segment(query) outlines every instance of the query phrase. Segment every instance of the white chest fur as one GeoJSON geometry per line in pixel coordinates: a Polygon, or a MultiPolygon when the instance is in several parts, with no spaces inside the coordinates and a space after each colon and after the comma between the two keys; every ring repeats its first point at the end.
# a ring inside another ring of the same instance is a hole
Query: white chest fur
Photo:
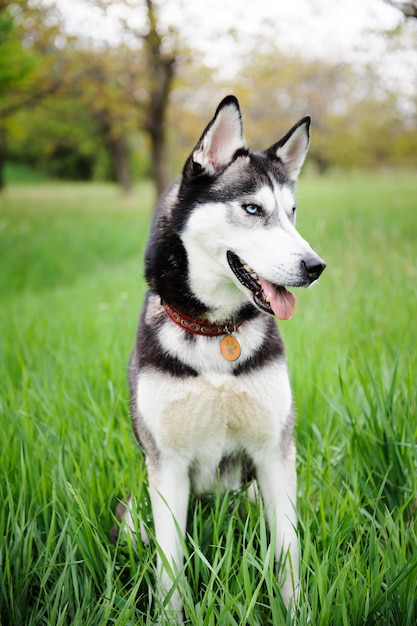
{"type": "Polygon", "coordinates": [[[291,408],[291,393],[286,366],[283,360],[265,367],[260,371],[236,377],[230,374],[205,374],[184,379],[149,370],[139,375],[137,393],[138,409],[158,448],[162,454],[179,456],[189,463],[202,462],[216,465],[224,455],[243,450],[251,454],[259,454],[263,448],[277,445],[291,408]]]}

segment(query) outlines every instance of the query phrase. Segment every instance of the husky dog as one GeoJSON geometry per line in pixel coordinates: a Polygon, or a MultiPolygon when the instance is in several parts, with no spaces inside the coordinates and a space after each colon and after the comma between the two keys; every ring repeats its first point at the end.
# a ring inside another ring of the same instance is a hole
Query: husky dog
{"type": "MultiPolygon", "coordinates": [[[[294,185],[308,150],[310,117],[302,118],[283,138],[263,152],[250,152],[244,142],[239,104],[234,96],[225,97],[184,165],[182,176],[169,187],[155,212],[145,256],[145,275],[149,285],[129,369],[132,419],[136,436],[146,453],[149,488],[157,540],[160,550],[158,560],[159,583],[162,600],[172,587],[171,571],[180,572],[183,559],[181,536],[185,534],[190,488],[198,495],[217,488],[219,477],[223,488],[237,488],[252,469],[262,495],[270,527],[275,532],[276,558],[286,560],[286,571],[281,582],[283,599],[288,606],[298,588],[298,551],[296,531],[296,456],[293,438],[294,410],[284,350],[275,319],[286,320],[293,315],[295,297],[286,287],[307,287],[317,280],[326,265],[295,229],[294,185]]],[[[177,590],[171,596],[169,608],[181,619],[181,599],[177,590]]],[[[132,526],[132,517],[127,508],[124,523],[132,526]]]]}

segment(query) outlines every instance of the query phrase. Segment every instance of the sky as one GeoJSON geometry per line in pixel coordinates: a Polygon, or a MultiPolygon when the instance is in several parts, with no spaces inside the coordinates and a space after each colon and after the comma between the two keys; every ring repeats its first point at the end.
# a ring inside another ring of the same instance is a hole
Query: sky
{"type": "MultiPolygon", "coordinates": [[[[202,53],[207,66],[221,68],[221,74],[226,78],[238,70],[240,59],[251,51],[254,36],[260,37],[258,45],[262,45],[262,39],[275,40],[280,50],[301,54],[308,58],[324,57],[335,61],[345,60],[357,63],[379,62],[384,58],[384,78],[393,83],[398,80],[406,90],[407,85],[417,81],[417,46],[397,49],[387,53],[387,37],[383,34],[405,21],[401,13],[383,0],[209,0],[155,0],[155,4],[160,8],[160,17],[166,28],[170,25],[175,26],[189,45],[202,53]],[[233,38],[230,34],[231,28],[236,34],[233,38]]],[[[119,16],[123,14],[122,5],[116,1],[110,4],[106,19],[101,12],[92,8],[90,0],[55,0],[62,10],[69,30],[99,39],[116,42],[118,37],[117,22],[119,16]]],[[[146,23],[143,0],[129,0],[136,8],[130,19],[132,26],[143,31],[146,23]]],[[[417,39],[417,20],[408,20],[416,23],[408,25],[417,39]]]]}
{"type": "MultiPolygon", "coordinates": [[[[244,39],[258,33],[275,37],[280,45],[301,50],[308,54],[319,55],[331,51],[336,55],[348,53],[367,29],[384,30],[396,26],[401,20],[401,13],[382,0],[212,0],[208,3],[204,0],[155,0],[155,4],[160,7],[160,16],[165,23],[175,25],[192,45],[203,50],[207,57],[216,61],[222,58],[224,51],[230,52],[233,45],[226,33],[231,29],[237,30],[244,46],[244,39]]],[[[121,5],[115,1],[109,5],[108,19],[103,19],[88,0],[55,0],[63,12],[70,29],[113,41],[117,39],[117,17],[122,14],[121,5]]],[[[131,4],[138,6],[135,23],[139,28],[144,21],[143,0],[130,0],[131,4]]]]}
{"type": "Polygon", "coordinates": [[[329,52],[336,57],[344,56],[357,44],[363,32],[371,28],[379,30],[395,26],[401,19],[400,13],[381,0],[227,0],[210,0],[209,4],[191,0],[182,0],[182,2],[171,1],[166,3],[166,13],[171,21],[181,27],[181,16],[176,7],[183,3],[188,20],[182,27],[188,38],[197,47],[201,47],[212,61],[223,57],[222,49],[226,53],[231,47],[231,43],[226,36],[213,42],[213,34],[216,30],[225,31],[229,28],[233,28],[240,34],[242,53],[244,53],[244,40],[255,33],[275,38],[282,49],[296,50],[310,56],[326,56],[329,52]],[[209,7],[202,11],[202,6],[209,7]]]}

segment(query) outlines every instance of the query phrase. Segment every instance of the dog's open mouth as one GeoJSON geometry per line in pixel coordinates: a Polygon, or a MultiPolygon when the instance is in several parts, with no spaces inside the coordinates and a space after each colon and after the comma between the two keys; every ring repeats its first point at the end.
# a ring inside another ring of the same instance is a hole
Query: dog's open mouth
{"type": "Polygon", "coordinates": [[[227,251],[227,256],[228,262],[233,272],[241,283],[245,287],[251,291],[253,295],[253,301],[260,309],[275,316],[279,319],[284,320],[290,319],[293,314],[295,303],[295,296],[284,287],[273,284],[259,276],[248,264],[231,251],[227,251]]]}

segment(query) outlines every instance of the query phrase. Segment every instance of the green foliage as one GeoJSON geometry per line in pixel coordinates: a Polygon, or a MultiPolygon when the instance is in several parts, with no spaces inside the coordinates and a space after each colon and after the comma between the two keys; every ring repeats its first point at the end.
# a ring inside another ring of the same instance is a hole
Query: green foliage
{"type": "Polygon", "coordinates": [[[253,122],[247,124],[249,140],[261,149],[275,139],[271,135],[271,120],[276,120],[277,132],[284,132],[301,117],[307,114],[312,116],[312,141],[310,149],[310,161],[320,173],[333,168],[351,169],[387,166],[397,166],[414,167],[411,153],[417,150],[416,135],[414,131],[417,97],[417,91],[412,88],[407,96],[399,90],[390,90],[380,77],[378,67],[371,65],[360,67],[344,62],[316,59],[308,60],[287,53],[272,42],[263,47],[263,51],[248,55],[245,65],[235,84],[235,91],[239,94],[245,113],[253,122]]]}
{"type": "MultiPolygon", "coordinates": [[[[8,154],[11,161],[29,164],[50,177],[65,180],[116,180],[116,174],[113,161],[111,160],[107,144],[107,137],[102,128],[99,111],[94,116],[81,94],[76,99],[71,95],[45,98],[41,106],[31,110],[24,108],[15,114],[8,124],[9,134],[9,143],[8,154]]],[[[135,118],[133,110],[129,119],[129,136],[126,141],[132,152],[130,159],[133,180],[138,180],[150,177],[148,150],[141,133],[133,129],[135,118]]],[[[111,115],[111,107],[117,107],[117,99],[108,102],[108,115],[111,115]]]]}
{"type": "Polygon", "coordinates": [[[122,42],[114,46],[82,37],[78,39],[68,34],[58,6],[53,3],[33,3],[23,0],[2,11],[5,38],[11,42],[4,57],[4,67],[0,62],[0,115],[4,118],[8,134],[7,149],[4,133],[0,139],[0,169],[4,152],[14,161],[34,165],[51,177],[75,180],[116,180],[128,191],[130,187],[132,165],[134,179],[150,175],[148,151],[142,148],[144,135],[149,132],[149,116],[156,111],[145,109],[155,80],[143,49],[143,38],[125,25],[130,45],[122,42]],[[20,80],[19,63],[24,54],[35,61],[33,67],[27,69],[24,81],[20,80]],[[15,71],[10,71],[15,50],[19,50],[15,71]],[[142,151],[131,159],[131,154],[139,145],[142,151]],[[1,94],[2,82],[8,87],[1,94]]]}
{"type": "MultiPolygon", "coordinates": [[[[161,69],[175,59],[175,79],[167,128],[163,116],[157,124],[154,118],[160,107],[151,101],[162,82],[160,74],[152,69],[146,46],[152,44],[152,38],[131,29],[128,19],[119,23],[122,35],[117,46],[68,35],[55,3],[35,3],[22,0],[0,11],[0,114],[8,132],[7,157],[14,161],[31,164],[52,177],[81,180],[118,180],[128,186],[130,178],[138,180],[152,176],[156,168],[150,166],[150,147],[144,138],[167,135],[169,144],[168,162],[175,173],[201,133],[203,120],[208,120],[221,96],[232,91],[239,96],[247,122],[245,131],[253,147],[262,149],[275,140],[303,115],[311,113],[313,120],[310,162],[316,170],[392,167],[413,168],[417,149],[416,118],[417,94],[412,74],[402,90],[399,82],[394,88],[382,76],[380,59],[364,67],[330,59],[308,59],[281,49],[275,40],[252,43],[242,59],[242,66],[236,76],[225,81],[207,67],[198,52],[183,50],[180,33],[169,28],[161,39],[156,1],[151,11],[161,55],[155,61],[161,69]]],[[[399,30],[386,35],[382,48],[403,50],[405,58],[409,41],[399,30]]],[[[97,10],[106,10],[108,3],[93,2],[97,10]]],[[[135,10],[145,10],[145,3],[139,3],[135,10]]],[[[0,161],[6,147],[0,144],[0,161]]]]}
{"type": "MultiPolygon", "coordinates": [[[[21,0],[1,6],[0,16],[0,114],[6,127],[9,117],[24,107],[32,107],[46,95],[56,92],[59,84],[63,83],[65,72],[65,54],[58,50],[56,43],[61,32],[59,22],[52,5],[32,3],[25,0],[21,0]]],[[[61,42],[66,39],[61,37],[61,42]]]]}
{"type": "Polygon", "coordinates": [[[35,69],[36,63],[36,59],[33,52],[24,48],[15,25],[14,19],[9,11],[4,8],[0,10],[0,105],[1,105],[4,95],[9,89],[14,88],[22,83],[27,76],[35,69]]]}
{"type": "Polygon", "coordinates": [[[48,181],[47,177],[44,175],[26,165],[24,165],[13,163],[6,163],[5,170],[5,177],[7,184],[29,184],[44,183],[48,181]]]}
{"type": "MultiPolygon", "coordinates": [[[[142,260],[153,200],[150,186],[140,185],[128,200],[112,185],[12,185],[0,200],[0,450],[0,537],[0,621],[3,626],[46,624],[85,625],[153,623],[160,607],[154,593],[155,551],[143,459],[133,435],[128,412],[126,370],[144,290],[142,260]],[[108,539],[116,502],[130,491],[139,496],[138,514],[149,528],[150,546],[122,539],[115,548],[108,539]]],[[[316,288],[298,292],[294,319],[279,326],[284,334],[297,408],[299,537],[302,549],[302,601],[297,610],[298,623],[325,626],[414,626],[417,620],[417,526],[416,522],[417,460],[416,324],[417,296],[415,176],[303,178],[298,191],[300,231],[329,263],[316,288]]],[[[186,582],[180,581],[188,623],[207,625],[279,625],[292,623],[280,600],[262,504],[249,502],[244,491],[197,502],[190,509],[186,547],[186,582]]]]}

